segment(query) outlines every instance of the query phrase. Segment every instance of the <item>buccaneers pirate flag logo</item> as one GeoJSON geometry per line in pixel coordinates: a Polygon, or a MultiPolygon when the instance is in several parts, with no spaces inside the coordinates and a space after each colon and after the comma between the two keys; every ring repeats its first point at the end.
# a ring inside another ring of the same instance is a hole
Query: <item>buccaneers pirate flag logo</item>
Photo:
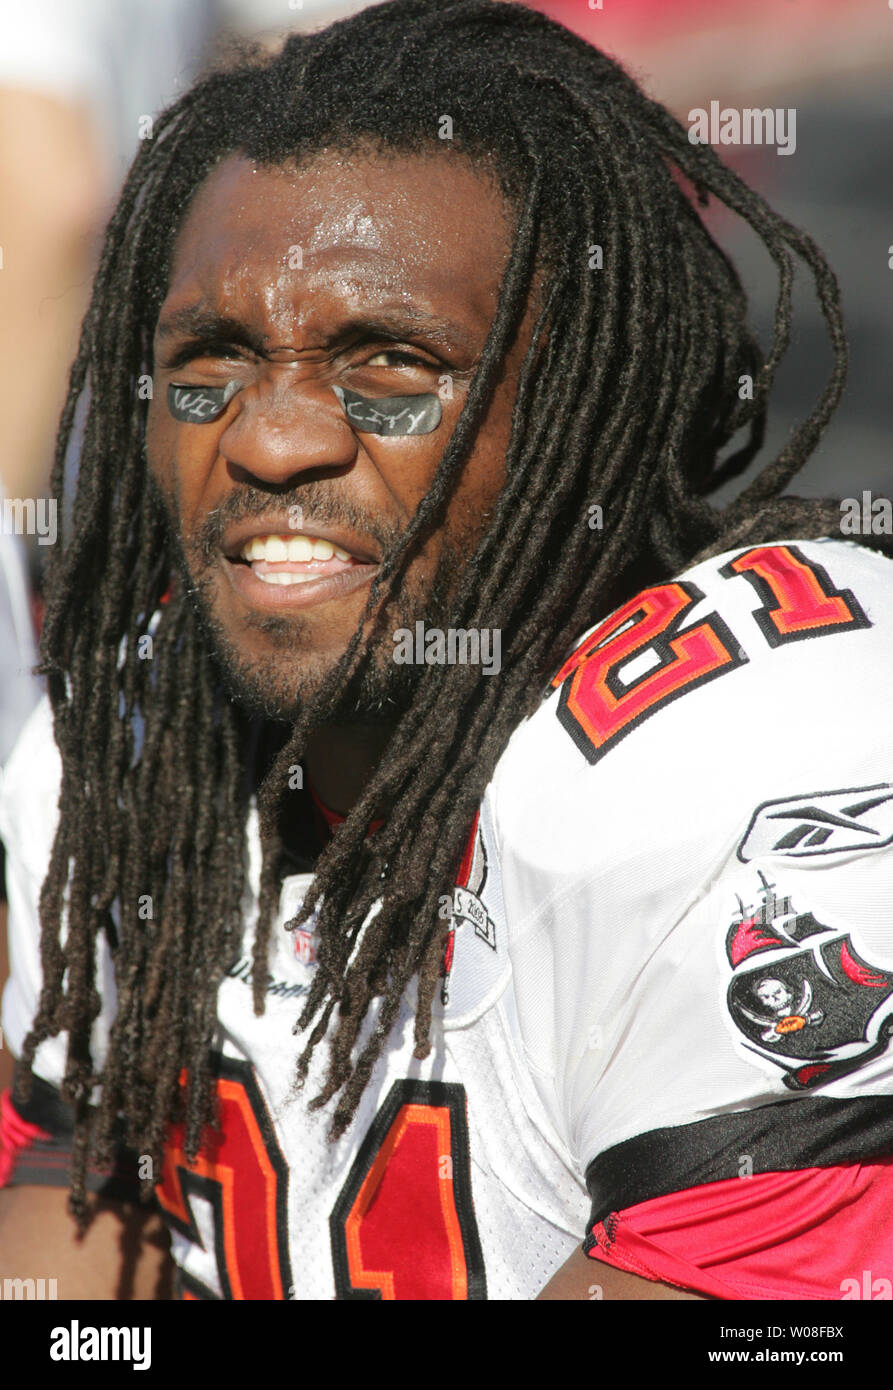
{"type": "Polygon", "coordinates": [[[728,928],[725,951],[733,972],[727,995],[729,1012],[751,1049],[785,1069],[784,1083],[793,1090],[805,1089],[850,1073],[886,1050],[893,1030],[893,974],[866,962],[855,949],[848,932],[823,926],[811,913],[796,913],[789,897],[779,897],[761,872],[762,904],[746,909],[739,898],[739,913],[728,928]]]}

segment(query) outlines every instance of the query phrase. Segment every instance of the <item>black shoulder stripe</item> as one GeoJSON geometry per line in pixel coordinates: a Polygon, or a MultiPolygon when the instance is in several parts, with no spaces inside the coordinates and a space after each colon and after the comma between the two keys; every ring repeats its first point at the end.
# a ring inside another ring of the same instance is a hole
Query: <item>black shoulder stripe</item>
{"type": "Polygon", "coordinates": [[[893,1096],[871,1096],[851,1100],[805,1097],[715,1117],[685,1125],[662,1128],[629,1139],[603,1152],[586,1168],[586,1183],[592,1202],[590,1226],[602,1221],[606,1216],[648,1200],[709,1183],[741,1177],[743,1159],[750,1160],[749,1172],[775,1172],[871,1161],[893,1156],[893,1096]]]}

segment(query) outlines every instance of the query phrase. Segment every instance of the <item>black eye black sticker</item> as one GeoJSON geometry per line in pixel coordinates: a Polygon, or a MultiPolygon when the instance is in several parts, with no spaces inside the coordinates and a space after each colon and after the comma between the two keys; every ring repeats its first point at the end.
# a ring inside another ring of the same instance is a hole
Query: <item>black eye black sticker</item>
{"type": "Polygon", "coordinates": [[[241,387],[241,383],[232,380],[224,387],[195,387],[172,384],[168,385],[167,398],[169,411],[175,419],[187,423],[198,424],[212,421],[221,415],[234,395],[241,387]]]}
{"type": "Polygon", "coordinates": [[[403,436],[431,433],[441,422],[442,415],[441,402],[436,394],[423,394],[377,398],[367,398],[357,393],[335,385],[334,390],[346,413],[349,423],[360,432],[368,432],[388,436],[403,436]]]}

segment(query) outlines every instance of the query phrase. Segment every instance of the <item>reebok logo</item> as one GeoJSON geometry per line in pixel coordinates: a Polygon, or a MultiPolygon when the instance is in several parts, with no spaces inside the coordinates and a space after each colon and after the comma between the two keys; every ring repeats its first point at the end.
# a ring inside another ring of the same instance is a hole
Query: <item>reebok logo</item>
{"type": "Polygon", "coordinates": [[[798,858],[880,848],[893,842],[893,784],[882,783],[873,786],[810,794],[764,803],[755,810],[747,831],[738,848],[738,858],[744,863],[770,854],[798,858]]]}

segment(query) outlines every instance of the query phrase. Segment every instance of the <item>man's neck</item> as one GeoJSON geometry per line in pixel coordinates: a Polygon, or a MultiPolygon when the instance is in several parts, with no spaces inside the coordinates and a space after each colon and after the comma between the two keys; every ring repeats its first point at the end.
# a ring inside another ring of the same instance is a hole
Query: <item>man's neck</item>
{"type": "Polygon", "coordinates": [[[333,811],[345,816],[360,797],[376,769],[393,730],[393,725],[332,725],[315,731],[308,738],[304,759],[308,776],[319,799],[333,811]]]}

